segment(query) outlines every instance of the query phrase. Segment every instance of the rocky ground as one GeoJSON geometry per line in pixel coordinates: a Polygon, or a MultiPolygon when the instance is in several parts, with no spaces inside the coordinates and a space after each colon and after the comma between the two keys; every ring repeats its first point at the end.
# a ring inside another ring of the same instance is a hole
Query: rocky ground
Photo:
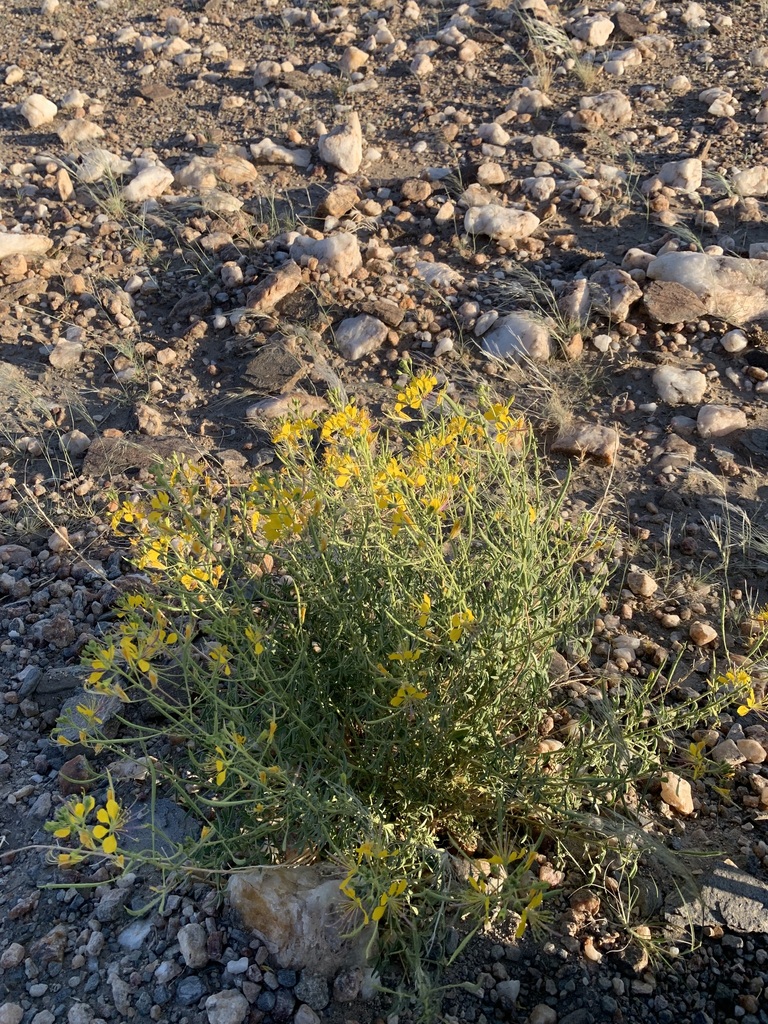
{"type": "MultiPolygon", "coordinates": [[[[191,884],[144,917],[128,917],[151,899],[152,877],[128,876],[114,886],[81,890],[44,862],[44,825],[79,771],[47,738],[56,717],[82,684],[78,655],[89,638],[109,627],[111,605],[131,570],[104,524],[108,497],[141,485],[153,460],[185,451],[234,476],[271,461],[270,421],[298,399],[304,408],[321,407],[330,388],[343,388],[376,413],[386,408],[406,358],[445,377],[466,401],[487,381],[530,416],[557,472],[574,471],[574,508],[608,499],[621,539],[622,567],[589,649],[566,652],[574,705],[629,676],[642,677],[681,649],[691,696],[703,692],[715,654],[743,660],[768,597],[768,347],[761,323],[768,321],[768,166],[760,161],[768,139],[768,14],[762,2],[561,4],[539,0],[331,5],[323,0],[186,1],[173,9],[145,0],[5,0],[0,35],[0,633],[1,1024],[146,1020],[218,1024],[375,1020],[391,1011],[385,1000],[359,1001],[360,977],[343,975],[330,987],[310,971],[279,970],[209,887],[191,884]]],[[[705,779],[658,796],[646,828],[668,846],[719,854],[696,871],[703,893],[702,947],[690,957],[648,962],[639,934],[624,946],[609,886],[562,897],[550,936],[517,944],[503,930],[469,946],[442,1007],[446,1021],[580,1024],[599,1021],[768,1023],[768,732],[755,712],[702,735],[714,763],[734,768],[731,792],[718,796],[705,779]]],[[[643,881],[639,921],[675,917],[643,881]]],[[[752,666],[759,698],[766,666],[752,666]]],[[[167,829],[184,832],[169,807],[167,829]]],[[[566,877],[566,895],[585,880],[566,877]]]]}

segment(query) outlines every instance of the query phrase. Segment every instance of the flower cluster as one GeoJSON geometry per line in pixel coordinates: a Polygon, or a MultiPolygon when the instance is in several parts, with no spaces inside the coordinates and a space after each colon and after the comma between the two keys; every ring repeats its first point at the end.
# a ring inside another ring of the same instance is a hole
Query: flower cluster
{"type": "Polygon", "coordinates": [[[110,786],[103,806],[97,808],[95,797],[88,795],[72,797],[59,808],[54,818],[45,825],[46,830],[53,833],[56,839],[77,841],[78,846],[72,850],[55,853],[57,865],[64,867],[74,866],[82,861],[90,854],[106,855],[118,866],[123,867],[124,855],[118,853],[118,838],[128,819],[127,813],[116,800],[114,791],[110,786]]]}

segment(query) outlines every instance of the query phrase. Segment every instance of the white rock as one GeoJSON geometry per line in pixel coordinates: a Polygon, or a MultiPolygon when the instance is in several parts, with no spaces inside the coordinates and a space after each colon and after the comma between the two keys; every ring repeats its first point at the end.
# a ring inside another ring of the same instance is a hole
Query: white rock
{"type": "Polygon", "coordinates": [[[740,409],[729,406],[712,404],[700,407],[696,423],[698,435],[703,438],[724,437],[736,431],[746,429],[747,425],[747,419],[745,413],[740,409]]]}
{"type": "Polygon", "coordinates": [[[651,261],[646,270],[647,276],[653,280],[676,281],[694,292],[704,303],[709,313],[734,324],[739,324],[768,317],[768,262],[703,253],[674,251],[666,253],[651,261]]]}
{"type": "Polygon", "coordinates": [[[490,357],[501,360],[515,362],[530,360],[538,362],[546,361],[552,356],[552,344],[549,330],[545,325],[523,312],[515,312],[498,319],[492,328],[482,336],[482,349],[490,357]]]}
{"type": "Polygon", "coordinates": [[[417,261],[415,268],[421,277],[432,287],[440,291],[446,291],[462,281],[460,274],[448,265],[441,262],[417,261]]]}
{"type": "Polygon", "coordinates": [[[533,155],[537,160],[555,160],[560,154],[560,145],[554,138],[544,135],[537,135],[532,138],[531,143],[533,155]]]}
{"type": "Polygon", "coordinates": [[[129,174],[133,169],[133,163],[118,156],[103,148],[95,148],[84,154],[77,170],[77,176],[80,181],[87,184],[97,182],[105,176],[120,177],[129,174]]]}
{"type": "Polygon", "coordinates": [[[696,191],[701,186],[703,169],[701,160],[694,158],[688,158],[683,160],[667,162],[659,169],[658,176],[662,183],[682,192],[688,193],[696,191]]]}
{"type": "Polygon", "coordinates": [[[751,66],[762,69],[768,68],[768,46],[763,45],[756,47],[750,51],[748,59],[751,66]]]}
{"type": "Polygon", "coordinates": [[[589,289],[589,285],[586,279],[579,279],[571,282],[558,298],[558,308],[564,317],[575,324],[585,324],[589,318],[592,302],[589,289]]]}
{"type": "Polygon", "coordinates": [[[98,140],[104,136],[104,131],[98,124],[82,119],[75,118],[65,122],[57,129],[57,133],[63,144],[69,148],[78,145],[83,145],[98,140]]]}
{"type": "Polygon", "coordinates": [[[600,114],[606,124],[619,126],[629,123],[632,119],[632,106],[628,97],[616,88],[593,96],[582,97],[580,101],[580,109],[593,111],[600,114]]]}
{"type": "Polygon", "coordinates": [[[20,1024],[24,1016],[24,1011],[18,1003],[12,1002],[5,1002],[0,1007],[0,1024],[20,1024]]]}
{"type": "Polygon", "coordinates": [[[737,353],[745,349],[748,344],[748,339],[745,333],[737,328],[728,332],[721,337],[720,343],[724,350],[730,353],[737,353]]]}
{"type": "Polygon", "coordinates": [[[344,52],[339,63],[340,68],[346,73],[350,74],[357,71],[367,63],[370,55],[357,47],[353,46],[348,46],[344,52]]]}
{"type": "Polygon", "coordinates": [[[768,195],[768,165],[757,165],[750,168],[736,172],[732,176],[733,185],[736,191],[743,197],[760,197],[768,195]]]}
{"type": "Polygon", "coordinates": [[[206,965],[209,959],[207,948],[207,934],[204,927],[198,923],[188,923],[180,928],[177,937],[181,953],[186,966],[192,968],[200,968],[206,965]]]}
{"type": "Polygon", "coordinates": [[[661,399],[670,405],[689,404],[698,404],[705,394],[707,387],[707,378],[705,374],[693,369],[684,369],[672,366],[662,366],[653,373],[653,382],[661,399]]]}
{"type": "Polygon", "coordinates": [[[696,2],[690,2],[681,15],[681,21],[690,28],[699,29],[707,29],[711,26],[707,20],[705,10],[702,5],[696,2]]]}
{"type": "Polygon", "coordinates": [[[527,87],[520,87],[513,92],[507,105],[507,109],[516,113],[538,115],[543,109],[553,106],[552,101],[540,90],[527,87]]]}
{"type": "Polygon", "coordinates": [[[468,234],[483,234],[500,241],[521,239],[530,236],[539,226],[541,220],[532,213],[491,203],[484,206],[471,208],[465,213],[464,228],[468,234]]]}
{"type": "Polygon", "coordinates": [[[349,115],[347,124],[338,126],[328,133],[321,135],[318,140],[318,150],[321,160],[347,174],[355,174],[358,170],[362,161],[362,135],[358,113],[352,110],[349,115]]]}
{"type": "Polygon", "coordinates": [[[388,331],[387,325],[377,318],[366,314],[362,314],[356,317],[343,320],[335,329],[335,338],[337,347],[343,356],[350,361],[355,361],[379,348],[386,339],[388,331]]]}
{"type": "Polygon", "coordinates": [[[509,142],[511,138],[510,134],[499,124],[493,122],[480,125],[477,130],[477,135],[484,141],[493,145],[502,146],[506,146],[509,142]]]}
{"type": "Polygon", "coordinates": [[[339,233],[320,240],[313,239],[306,236],[299,236],[290,248],[290,255],[292,259],[300,261],[302,257],[315,257],[318,261],[318,269],[332,271],[344,279],[349,277],[363,264],[357,236],[347,233],[339,233]]]}
{"type": "Polygon", "coordinates": [[[59,340],[49,354],[48,358],[50,363],[54,368],[66,371],[78,367],[84,348],[83,344],[75,341],[59,340]]]}
{"type": "Polygon", "coordinates": [[[139,203],[162,194],[170,187],[174,179],[173,173],[166,167],[158,164],[144,168],[122,190],[123,197],[127,202],[139,203]]]}
{"type": "Polygon", "coordinates": [[[241,918],[245,927],[254,931],[262,940],[281,967],[300,970],[307,967],[313,972],[328,977],[347,967],[365,966],[367,946],[371,940],[372,930],[370,926],[356,930],[349,928],[349,918],[339,912],[343,898],[339,891],[340,876],[329,876],[313,865],[252,870],[233,874],[227,887],[230,903],[241,918]]]}
{"type": "Polygon", "coordinates": [[[0,231],[0,260],[15,255],[33,256],[45,254],[53,244],[52,240],[46,236],[37,234],[0,231]]]}
{"type": "Polygon", "coordinates": [[[616,268],[606,268],[598,271],[589,278],[589,291],[593,310],[609,318],[615,322],[623,322],[627,319],[631,305],[642,297],[642,290],[627,272],[616,268]]]}
{"type": "Polygon", "coordinates": [[[669,771],[661,781],[661,799],[669,806],[683,815],[689,815],[694,812],[694,808],[691,785],[688,781],[675,773],[669,771]]]}
{"type": "Polygon", "coordinates": [[[53,121],[58,112],[58,106],[41,94],[32,94],[24,100],[19,109],[20,113],[32,128],[36,128],[53,121]]]}
{"type": "Polygon", "coordinates": [[[206,999],[205,1006],[209,1024],[241,1024],[249,1014],[250,1006],[245,996],[236,989],[227,989],[211,995],[206,999]]]}
{"type": "Polygon", "coordinates": [[[666,88],[672,95],[681,96],[690,92],[693,87],[688,77],[684,75],[676,75],[666,83],[666,88]]]}
{"type": "Polygon", "coordinates": [[[413,75],[419,78],[425,78],[434,71],[434,65],[430,58],[427,54],[418,54],[413,59],[410,65],[410,70],[413,75]]]}
{"type": "Polygon", "coordinates": [[[91,440],[85,433],[79,430],[73,430],[62,435],[59,440],[60,449],[66,454],[73,458],[76,458],[84,454],[90,446],[91,440]]]}
{"type": "Polygon", "coordinates": [[[590,47],[604,46],[614,29],[614,23],[602,13],[579,18],[570,25],[570,32],[574,37],[583,41],[590,47]]]}
{"type": "Polygon", "coordinates": [[[298,167],[302,169],[308,167],[311,162],[311,151],[305,148],[291,149],[275,143],[270,138],[265,138],[259,143],[252,143],[249,148],[256,163],[278,164],[298,167]]]}

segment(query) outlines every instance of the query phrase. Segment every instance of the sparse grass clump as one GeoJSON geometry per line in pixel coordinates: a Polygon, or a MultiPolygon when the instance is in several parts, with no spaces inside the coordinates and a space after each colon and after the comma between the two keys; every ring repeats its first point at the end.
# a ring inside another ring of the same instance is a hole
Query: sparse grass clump
{"type": "MultiPolygon", "coordinates": [[[[257,863],[335,862],[350,931],[374,924],[384,953],[425,948],[439,921],[468,917],[472,926],[514,913],[518,932],[545,924],[545,886],[532,870],[542,843],[572,847],[576,833],[594,833],[601,809],[620,809],[628,793],[659,766],[658,739],[669,729],[672,713],[649,679],[608,694],[579,722],[549,675],[552,651],[582,633],[606,582],[610,538],[596,514],[564,515],[565,487],[548,480],[525,421],[489,397],[475,410],[456,405],[431,375],[419,375],[400,389],[391,411],[392,430],[374,430],[366,410],[351,402],[317,418],[292,417],[273,434],[282,468],[237,490],[218,485],[201,467],[178,467],[140,499],[117,507],[112,526],[130,538],[135,566],[152,577],[151,590],[122,599],[113,633],[87,650],[92,703],[78,708],[79,724],[60,722],[59,742],[81,742],[151,767],[152,792],[169,794],[199,821],[199,837],[165,859],[167,868],[220,871],[257,863]],[[104,701],[120,701],[119,734],[101,728],[104,701]]],[[[137,855],[120,837],[131,813],[111,785],[103,808],[76,798],[61,807],[50,829],[66,844],[61,864],[96,855],[129,867],[137,855]]]]}

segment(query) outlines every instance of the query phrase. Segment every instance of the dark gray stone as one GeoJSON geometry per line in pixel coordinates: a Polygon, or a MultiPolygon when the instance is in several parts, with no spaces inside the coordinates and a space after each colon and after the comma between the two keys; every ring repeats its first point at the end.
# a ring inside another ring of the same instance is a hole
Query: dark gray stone
{"type": "Polygon", "coordinates": [[[668,909],[666,915],[668,921],[675,927],[685,928],[691,924],[701,927],[724,927],[738,933],[765,933],[768,917],[768,883],[726,862],[720,862],[700,880],[699,896],[682,901],[678,899],[668,909]]]}

